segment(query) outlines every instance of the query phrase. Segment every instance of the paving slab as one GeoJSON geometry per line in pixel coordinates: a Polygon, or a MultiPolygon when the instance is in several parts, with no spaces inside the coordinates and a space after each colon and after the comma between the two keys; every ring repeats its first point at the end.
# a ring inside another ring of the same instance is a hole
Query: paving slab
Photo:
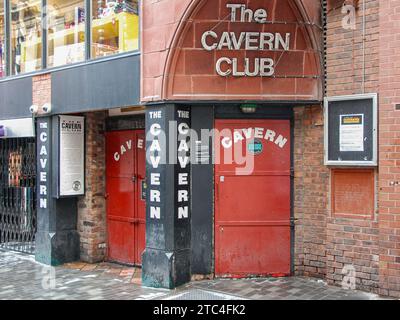
{"type": "Polygon", "coordinates": [[[317,279],[298,277],[285,278],[245,279],[236,280],[222,279],[208,280],[192,282],[175,290],[168,290],[145,288],[141,287],[141,270],[137,268],[129,268],[107,263],[102,263],[98,265],[91,265],[80,262],[52,268],[36,262],[33,256],[0,250],[0,300],[142,300],[281,300],[374,300],[383,299],[376,295],[359,291],[351,291],[329,286],[323,281],[317,279]]]}

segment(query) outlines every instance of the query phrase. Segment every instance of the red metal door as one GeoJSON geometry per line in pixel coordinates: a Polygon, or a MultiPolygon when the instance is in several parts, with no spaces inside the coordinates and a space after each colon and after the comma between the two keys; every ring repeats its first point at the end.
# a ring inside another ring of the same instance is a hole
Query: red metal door
{"type": "Polygon", "coordinates": [[[222,120],[216,122],[216,127],[221,133],[217,134],[216,145],[216,158],[215,197],[216,205],[215,228],[215,248],[216,252],[215,271],[217,276],[239,277],[277,275],[290,275],[290,242],[291,236],[290,225],[291,184],[290,173],[291,166],[290,143],[290,120],[222,120]],[[241,157],[230,156],[236,153],[240,155],[248,155],[247,165],[254,168],[245,173],[237,170],[245,166],[241,157]]]}
{"type": "Polygon", "coordinates": [[[137,151],[137,159],[136,163],[137,173],[137,195],[136,199],[137,207],[137,213],[136,217],[137,221],[136,226],[136,264],[141,265],[142,261],[142,254],[145,248],[145,241],[146,219],[146,159],[145,144],[146,144],[144,131],[136,131],[137,151]]]}
{"type": "Polygon", "coordinates": [[[144,206],[140,191],[145,174],[142,168],[145,166],[144,157],[145,152],[144,135],[143,131],[118,131],[107,133],[107,147],[106,151],[107,155],[106,160],[107,172],[106,176],[107,184],[107,209],[108,243],[108,259],[117,262],[137,265],[141,264],[141,252],[143,251],[144,235],[142,224],[142,220],[144,215],[144,206]]]}

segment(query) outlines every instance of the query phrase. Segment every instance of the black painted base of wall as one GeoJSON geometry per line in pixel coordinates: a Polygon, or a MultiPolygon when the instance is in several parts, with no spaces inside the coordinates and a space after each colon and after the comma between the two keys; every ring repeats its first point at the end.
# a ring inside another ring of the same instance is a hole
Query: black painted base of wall
{"type": "Polygon", "coordinates": [[[190,249],[181,250],[176,252],[169,252],[161,250],[150,249],[146,249],[143,254],[142,265],[143,270],[142,273],[142,285],[145,287],[173,289],[191,281],[190,266],[190,249]]]}
{"type": "Polygon", "coordinates": [[[78,261],[80,257],[80,238],[78,232],[74,230],[68,231],[58,231],[57,233],[39,232],[36,235],[36,250],[35,257],[38,262],[51,266],[58,266],[66,263],[78,261]]]}

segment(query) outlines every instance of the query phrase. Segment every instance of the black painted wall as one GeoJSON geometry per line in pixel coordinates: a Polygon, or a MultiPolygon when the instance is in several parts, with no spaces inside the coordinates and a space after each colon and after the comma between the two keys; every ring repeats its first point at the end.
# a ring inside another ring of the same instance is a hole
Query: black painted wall
{"type": "MultiPolygon", "coordinates": [[[[108,60],[101,60],[54,71],[51,71],[52,89],[52,115],[74,113],[103,110],[114,108],[132,106],[140,104],[140,53],[108,60]]],[[[0,120],[31,117],[29,109],[32,104],[32,79],[35,75],[14,79],[7,79],[0,82],[0,120]]]]}
{"type": "Polygon", "coordinates": [[[143,113],[143,115],[121,116],[114,117],[110,117],[106,119],[106,130],[109,131],[129,130],[144,129],[145,129],[145,116],[143,113]]]}
{"type": "Polygon", "coordinates": [[[60,70],[52,73],[52,94],[53,114],[83,112],[131,106],[139,104],[140,96],[140,55],[139,54],[121,58],[96,62],[96,63],[85,64],[79,67],[60,70]]]}
{"type": "MultiPolygon", "coordinates": [[[[212,139],[205,138],[202,142],[203,146],[209,143],[210,149],[210,164],[192,164],[192,238],[191,242],[192,246],[192,254],[191,261],[192,269],[191,274],[208,275],[213,273],[213,210],[214,171],[211,158],[212,146],[212,139]]],[[[214,128],[214,110],[213,106],[196,106],[192,108],[192,129],[196,131],[199,138],[201,138],[201,129],[208,129],[210,130],[214,128]]],[[[193,143],[192,150],[194,150],[193,143]]]]}
{"type": "Polygon", "coordinates": [[[32,78],[28,77],[29,78],[24,78],[7,81],[0,82],[0,120],[21,118],[32,117],[29,109],[32,104],[32,78]]]}

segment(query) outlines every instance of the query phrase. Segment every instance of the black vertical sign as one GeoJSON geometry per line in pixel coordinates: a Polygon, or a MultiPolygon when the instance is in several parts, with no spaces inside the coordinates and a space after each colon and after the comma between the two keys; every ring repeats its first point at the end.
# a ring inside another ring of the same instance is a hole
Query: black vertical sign
{"type": "Polygon", "coordinates": [[[147,200],[146,211],[146,247],[154,249],[165,249],[166,246],[165,241],[165,227],[163,223],[165,216],[166,194],[166,126],[166,112],[165,108],[148,108],[146,115],[146,125],[147,129],[146,138],[146,169],[147,185],[146,196],[147,200]]]}
{"type": "Polygon", "coordinates": [[[190,138],[190,133],[191,119],[190,108],[178,107],[176,111],[177,139],[176,147],[177,161],[175,175],[175,184],[176,216],[176,244],[178,249],[186,249],[190,243],[190,238],[191,200],[190,202],[191,178],[191,154],[190,149],[191,145],[190,138]]]}
{"type": "Polygon", "coordinates": [[[38,261],[49,264],[52,262],[51,255],[52,249],[49,244],[49,230],[53,230],[54,225],[50,213],[53,208],[51,189],[51,179],[52,131],[52,122],[50,117],[37,118],[37,200],[37,224],[36,247],[35,253],[37,262],[38,261]]]}
{"type": "Polygon", "coordinates": [[[160,107],[148,107],[146,114],[146,155],[147,161],[146,170],[148,185],[147,191],[146,232],[146,247],[143,257],[143,269],[142,278],[144,286],[167,288],[171,289],[190,281],[191,215],[190,189],[191,185],[190,173],[190,108],[181,107],[171,104],[160,107]]]}
{"type": "MultiPolygon", "coordinates": [[[[47,117],[45,118],[39,118],[37,121],[37,145],[38,169],[37,167],[38,177],[37,191],[38,199],[38,211],[43,211],[47,212],[49,209],[51,197],[51,119],[47,117]]],[[[40,219],[39,221],[39,229],[40,227],[40,219]]],[[[38,213],[38,216],[43,216],[41,215],[38,213]]]]}

